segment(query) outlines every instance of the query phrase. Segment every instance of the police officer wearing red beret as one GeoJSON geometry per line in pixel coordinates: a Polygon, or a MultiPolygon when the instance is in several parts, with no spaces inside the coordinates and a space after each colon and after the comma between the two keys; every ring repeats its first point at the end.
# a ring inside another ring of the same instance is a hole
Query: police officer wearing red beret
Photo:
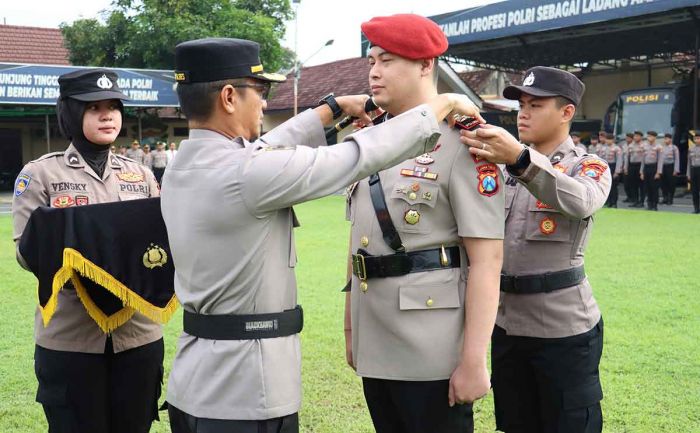
{"type": "Polygon", "coordinates": [[[364,110],[367,95],[325,96],[315,109],[307,110],[261,136],[260,128],[271,82],[284,80],[284,76],[266,73],[259,57],[259,44],[246,39],[208,38],[180,43],[175,49],[177,91],[182,111],[188,117],[189,133],[163,176],[161,210],[167,230],[175,269],[174,286],[183,308],[183,329],[169,378],[167,397],[172,433],[297,433],[301,398],[301,363],[299,334],[303,325],[303,313],[297,302],[293,227],[297,225],[292,205],[327,195],[399,161],[420,155],[434,147],[440,135],[439,122],[453,110],[466,115],[478,116],[478,109],[463,95],[439,95],[379,126],[358,131],[335,146],[327,147],[323,126],[344,115],[370,120],[364,110]]]}
{"type": "MultiPolygon", "coordinates": [[[[348,191],[348,216],[351,221],[351,290],[346,296],[345,336],[347,361],[362,378],[364,394],[375,429],[380,433],[461,433],[473,431],[472,403],[488,392],[490,383],[486,363],[488,343],[495,319],[502,252],[504,201],[502,174],[495,164],[474,160],[459,139],[458,130],[443,122],[440,127],[441,136],[437,145],[426,154],[402,161],[359,182],[348,191]]],[[[447,49],[447,39],[438,26],[427,18],[410,14],[374,18],[361,27],[372,46],[367,56],[370,64],[369,81],[375,102],[391,117],[399,118],[437,94],[438,57],[447,49]]]]}

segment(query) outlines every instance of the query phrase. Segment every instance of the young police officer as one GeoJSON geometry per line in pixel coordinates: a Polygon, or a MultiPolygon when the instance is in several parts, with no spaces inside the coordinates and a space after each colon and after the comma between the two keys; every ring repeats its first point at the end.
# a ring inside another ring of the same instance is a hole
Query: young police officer
{"type": "Polygon", "coordinates": [[[584,92],[584,84],[571,73],[549,67],[534,67],[525,72],[523,86],[509,86],[503,91],[506,98],[519,100],[518,130],[521,141],[531,146],[525,146],[503,129],[490,126],[471,132],[462,132],[464,141],[470,145],[472,154],[507,165],[506,194],[506,224],[501,298],[492,343],[492,380],[494,391],[497,428],[505,432],[556,432],[560,433],[597,432],[602,431],[602,415],[599,403],[602,397],[598,368],[603,346],[603,325],[600,312],[583,268],[584,253],[593,222],[593,213],[602,207],[610,190],[611,174],[607,164],[598,157],[585,154],[575,147],[568,135],[569,126],[584,92]]]}
{"type": "MultiPolygon", "coordinates": [[[[43,405],[50,432],[147,433],[157,415],[157,406],[162,376],[163,346],[161,327],[138,312],[109,334],[102,331],[88,313],[71,282],[59,292],[56,311],[48,325],[44,326],[39,308],[36,312],[35,329],[35,368],[39,386],[36,398],[43,405]]],[[[128,99],[119,89],[116,73],[103,69],[86,69],[59,76],[60,95],[56,107],[61,132],[71,142],[65,151],[47,154],[25,166],[17,179],[13,203],[15,240],[18,244],[32,211],[41,206],[60,208],[151,197],[159,194],[156,181],[150,170],[129,158],[111,153],[110,147],[121,131],[123,111],[122,100],[128,99]]],[[[26,264],[18,251],[18,260],[25,269],[26,264]]]]}
{"type": "MultiPolygon", "coordinates": [[[[362,378],[365,397],[377,433],[461,433],[473,431],[472,402],[486,394],[489,388],[489,378],[486,362],[487,348],[495,319],[502,254],[504,203],[502,174],[495,164],[473,159],[467,147],[460,143],[458,131],[444,123],[440,127],[442,138],[432,151],[379,172],[358,183],[348,194],[353,272],[351,291],[346,297],[345,337],[348,361],[362,378]]],[[[375,18],[362,24],[362,30],[372,45],[368,57],[370,65],[369,81],[375,101],[391,116],[397,116],[437,96],[437,59],[449,46],[444,33],[432,20],[414,14],[401,14],[375,18]]]]}
{"type": "Polygon", "coordinates": [[[170,377],[167,396],[172,432],[298,432],[297,413],[301,404],[300,349],[298,333],[302,326],[302,314],[297,302],[295,274],[296,255],[292,228],[297,225],[291,205],[330,194],[383,168],[433,149],[441,131],[438,124],[452,109],[478,117],[478,109],[464,96],[440,95],[384,124],[352,135],[348,140],[332,147],[318,146],[326,142],[322,126],[345,113],[369,121],[364,109],[367,96],[324,97],[318,108],[300,114],[251,143],[258,137],[270,82],[284,80],[282,76],[264,73],[259,57],[259,44],[248,40],[212,38],[181,43],[175,50],[177,93],[190,128],[190,138],[184,141],[163,177],[162,211],[168,232],[175,268],[175,291],[184,309],[184,328],[170,377]]]}

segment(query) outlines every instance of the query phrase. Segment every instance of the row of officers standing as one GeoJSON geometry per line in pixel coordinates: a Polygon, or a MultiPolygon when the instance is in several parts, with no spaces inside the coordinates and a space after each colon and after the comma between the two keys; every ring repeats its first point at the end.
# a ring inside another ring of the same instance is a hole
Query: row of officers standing
{"type": "MultiPolygon", "coordinates": [[[[626,197],[623,201],[630,207],[644,208],[646,202],[646,209],[657,211],[659,203],[669,205],[673,204],[678,177],[680,176],[680,155],[678,147],[673,144],[673,136],[667,132],[660,141],[657,131],[647,131],[645,135],[641,130],[626,134],[623,141],[616,143],[614,134],[601,131],[596,135],[591,136],[591,144],[587,147],[581,141],[580,133],[572,131],[571,135],[576,146],[590,154],[596,154],[607,162],[613,175],[613,182],[606,206],[616,208],[618,200],[618,185],[622,182],[626,197]],[[659,189],[662,193],[660,202],[659,189]]],[[[700,214],[700,130],[690,131],[695,145],[688,149],[687,168],[685,175],[690,184],[693,198],[694,213],[700,214]]]]}
{"type": "Polygon", "coordinates": [[[177,149],[175,143],[170,143],[168,150],[165,150],[165,144],[157,141],[155,150],[151,151],[150,144],[145,144],[141,146],[138,140],[134,140],[129,149],[125,149],[123,154],[134,161],[147,167],[152,170],[158,182],[160,183],[165,170],[168,164],[174,157],[177,153],[177,149]]]}
{"type": "MultiPolygon", "coordinates": [[[[257,42],[212,37],[178,44],[175,59],[178,98],[190,132],[165,174],[160,192],[150,171],[129,158],[107,152],[120,131],[123,106],[116,73],[89,70],[60,78],[62,131],[72,143],[68,149],[27,164],[17,181],[13,206],[15,238],[18,243],[31,211],[38,207],[72,205],[72,194],[90,188],[90,204],[120,200],[159,195],[175,271],[174,288],[183,309],[183,329],[168,380],[167,401],[172,433],[298,433],[301,402],[301,351],[299,335],[304,315],[297,303],[295,228],[300,225],[291,206],[348,188],[347,216],[351,227],[344,329],[347,361],[359,376],[375,430],[380,433],[461,433],[474,431],[472,404],[493,389],[497,430],[507,432],[600,433],[603,425],[599,368],[603,347],[603,319],[584,268],[584,256],[597,210],[606,203],[613,173],[604,159],[575,147],[568,130],[586,86],[570,72],[537,66],[526,71],[521,85],[506,87],[503,97],[519,101],[518,140],[503,129],[486,124],[467,96],[437,93],[437,58],[448,50],[446,35],[433,21],[413,14],[375,17],[361,26],[370,43],[368,80],[376,103],[387,112],[376,124],[354,133],[335,146],[327,146],[323,127],[346,114],[371,123],[364,109],[367,96],[325,96],[316,108],[305,111],[259,138],[269,86],[285,77],[263,72],[257,42]],[[473,116],[482,126],[475,131],[466,131],[450,114],[473,116]],[[491,347],[491,375],[486,365],[489,343],[491,347]],[[111,92],[102,89],[108,76],[111,92]],[[120,186],[137,182],[142,188],[120,186]]],[[[74,289],[64,287],[55,317],[47,328],[36,318],[37,401],[43,404],[51,432],[148,432],[155,417],[162,375],[163,345],[161,328],[138,314],[107,336],[99,331],[81,307],[74,289]]]]}

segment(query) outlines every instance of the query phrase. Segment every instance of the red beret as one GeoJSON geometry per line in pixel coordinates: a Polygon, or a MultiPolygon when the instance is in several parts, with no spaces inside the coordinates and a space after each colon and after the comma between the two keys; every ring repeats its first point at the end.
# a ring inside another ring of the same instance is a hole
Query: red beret
{"type": "Polygon", "coordinates": [[[436,23],[425,17],[413,14],[398,14],[390,16],[373,18],[369,21],[362,24],[360,28],[372,45],[379,46],[387,51],[405,58],[416,60],[437,57],[445,52],[448,47],[448,42],[444,33],[436,23]]]}

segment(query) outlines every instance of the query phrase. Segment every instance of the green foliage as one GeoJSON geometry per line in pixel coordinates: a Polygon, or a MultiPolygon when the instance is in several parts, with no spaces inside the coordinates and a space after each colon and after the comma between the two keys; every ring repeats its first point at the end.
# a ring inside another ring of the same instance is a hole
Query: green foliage
{"type": "MultiPolygon", "coordinates": [[[[700,218],[695,215],[605,209],[598,213],[586,261],[587,272],[605,319],[605,346],[600,372],[606,399],[602,401],[606,433],[700,433],[700,368],[697,363],[700,358],[700,297],[698,293],[700,270],[696,256],[700,242],[700,218]]],[[[344,294],[339,292],[345,281],[347,245],[349,225],[344,219],[344,201],[335,196],[294,207],[302,225],[297,231],[299,299],[305,310],[305,328],[302,333],[303,407],[300,415],[301,433],[368,433],[374,430],[363,398],[361,382],[344,362],[343,317],[344,294]]],[[[32,328],[36,298],[34,277],[17,266],[15,262],[11,218],[0,215],[0,336],[0,432],[33,433],[47,430],[41,406],[34,402],[36,387],[32,358],[33,351],[32,328]]],[[[493,402],[491,394],[475,404],[475,432],[494,432],[493,402]]],[[[166,378],[172,364],[182,320],[180,310],[165,328],[165,358],[166,378]]],[[[154,423],[151,433],[170,433],[166,412],[161,412],[161,422],[154,423]]]]}
{"type": "Polygon", "coordinates": [[[70,24],[63,23],[61,27],[72,63],[78,65],[163,69],[174,69],[174,49],[179,42],[206,37],[227,37],[253,40],[261,44],[261,59],[267,71],[274,71],[287,64],[285,49],[279,45],[285,30],[285,21],[291,17],[292,12],[288,0],[267,0],[263,1],[243,0],[238,1],[224,0],[115,0],[109,9],[103,12],[104,23],[94,19],[79,19],[70,24]]]}

